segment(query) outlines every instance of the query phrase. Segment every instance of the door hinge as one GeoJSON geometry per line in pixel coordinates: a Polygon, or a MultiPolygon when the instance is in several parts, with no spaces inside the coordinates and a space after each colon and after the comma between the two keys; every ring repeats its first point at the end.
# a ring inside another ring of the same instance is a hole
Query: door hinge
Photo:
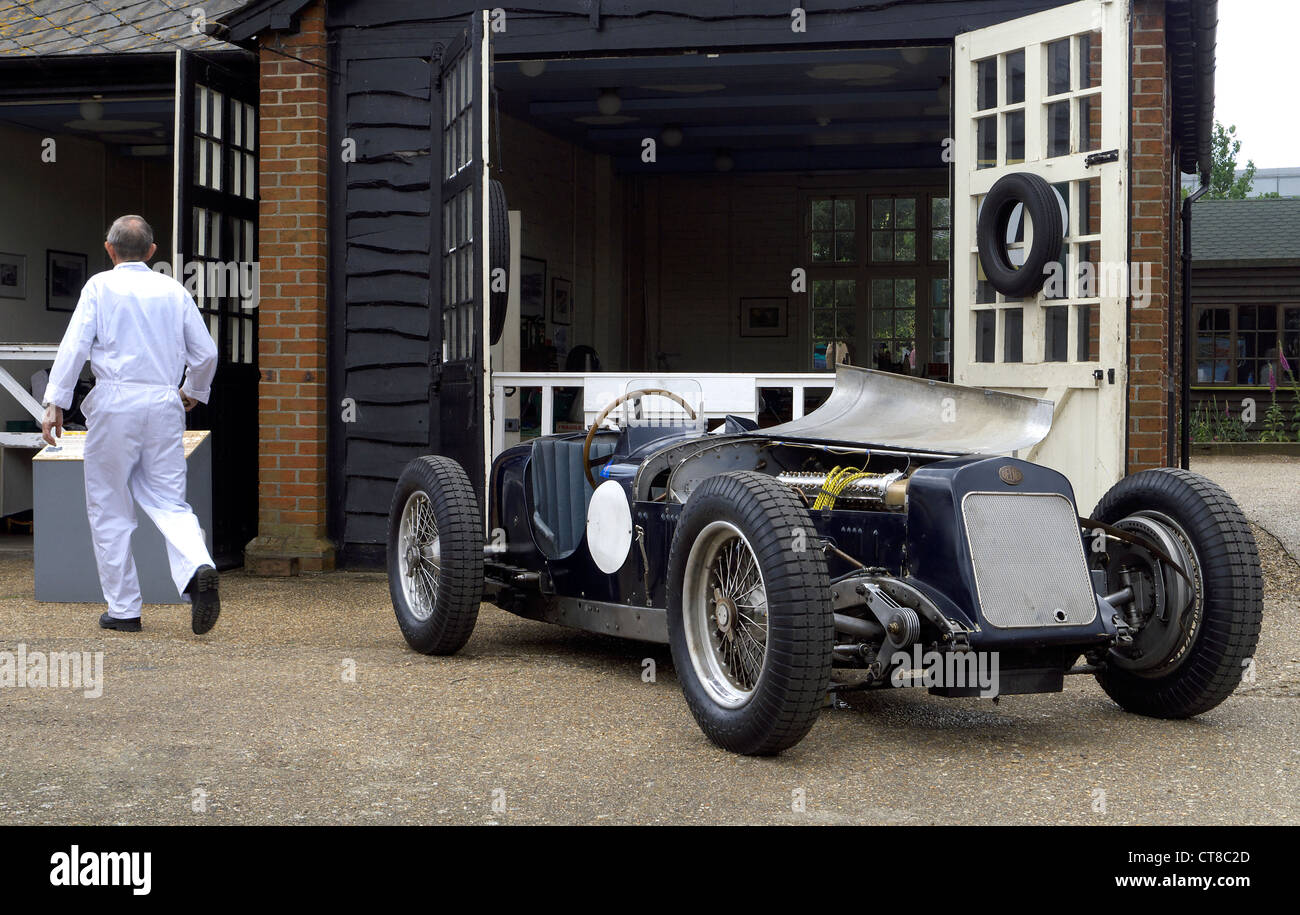
{"type": "Polygon", "coordinates": [[[1092,167],[1103,164],[1118,162],[1120,157],[1120,151],[1116,149],[1108,151],[1092,153],[1085,158],[1085,167],[1092,167]]]}

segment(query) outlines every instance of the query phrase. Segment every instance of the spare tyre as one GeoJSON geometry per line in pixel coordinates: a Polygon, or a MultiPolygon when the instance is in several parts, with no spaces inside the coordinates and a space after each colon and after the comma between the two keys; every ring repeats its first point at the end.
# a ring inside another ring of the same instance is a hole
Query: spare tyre
{"type": "Polygon", "coordinates": [[[1013,173],[998,179],[984,199],[977,226],[977,240],[980,262],[989,281],[997,291],[1010,298],[1023,298],[1036,295],[1046,282],[1044,267],[1060,260],[1065,228],[1058,196],[1051,186],[1039,176],[1028,173],[1013,173]],[[1033,224],[1033,243],[1026,253],[1024,263],[1018,267],[1010,261],[1006,245],[1009,221],[1018,205],[1023,205],[1025,217],[1033,224]]]}
{"type": "Polygon", "coordinates": [[[498,180],[489,180],[489,218],[490,236],[489,240],[490,288],[489,312],[490,332],[489,344],[495,344],[500,340],[505,326],[508,302],[508,274],[510,262],[510,240],[507,203],[503,186],[498,180]]]}

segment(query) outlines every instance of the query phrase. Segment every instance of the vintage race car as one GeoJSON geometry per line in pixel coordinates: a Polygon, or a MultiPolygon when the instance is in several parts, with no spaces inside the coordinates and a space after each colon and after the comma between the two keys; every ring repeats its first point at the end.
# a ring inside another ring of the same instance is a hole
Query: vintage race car
{"type": "Polygon", "coordinates": [[[841,366],[826,403],[805,416],[767,429],[735,416],[706,433],[690,396],[653,386],[626,391],[600,414],[587,432],[541,437],[507,449],[493,461],[485,521],[466,471],[448,457],[424,456],[407,465],[395,489],[389,521],[388,574],[396,618],[410,647],[428,654],[452,654],[468,641],[483,599],[519,615],[600,633],[667,644],[689,708],[709,739],[744,755],[777,753],[801,740],[834,689],[922,685],[943,697],[1059,692],[1066,674],[1090,673],[1122,708],[1154,717],[1183,718],[1214,708],[1233,692],[1254,653],[1262,620],[1261,572],[1254,538],[1238,506],[1219,486],[1178,468],[1143,471],[1117,482],[1087,519],[1080,519],[1069,480],[1047,467],[1002,455],[1029,448],[1047,435],[1053,411],[1047,401],[841,366]],[[652,399],[672,409],[649,410],[652,399]]]}

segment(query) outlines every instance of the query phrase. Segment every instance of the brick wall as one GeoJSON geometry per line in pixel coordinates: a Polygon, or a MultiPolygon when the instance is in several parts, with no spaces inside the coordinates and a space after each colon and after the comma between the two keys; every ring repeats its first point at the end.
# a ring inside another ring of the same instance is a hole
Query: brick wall
{"type": "Polygon", "coordinates": [[[1172,139],[1169,73],[1165,33],[1164,0],[1134,0],[1132,42],[1131,263],[1151,265],[1150,300],[1145,305],[1133,298],[1130,308],[1129,348],[1127,472],[1132,473],[1167,464],[1168,435],[1176,433],[1176,419],[1168,416],[1168,385],[1175,363],[1168,332],[1168,310],[1178,305],[1169,279],[1177,276],[1177,265],[1169,263],[1169,233],[1178,211],[1173,189],[1172,139]]]}
{"type": "Polygon", "coordinates": [[[332,568],[335,550],[327,538],[326,469],[327,390],[326,229],[327,80],[324,0],[319,0],[302,11],[296,32],[270,32],[260,40],[259,212],[261,287],[259,310],[260,428],[258,537],[246,547],[246,565],[257,574],[281,574],[332,568]]]}

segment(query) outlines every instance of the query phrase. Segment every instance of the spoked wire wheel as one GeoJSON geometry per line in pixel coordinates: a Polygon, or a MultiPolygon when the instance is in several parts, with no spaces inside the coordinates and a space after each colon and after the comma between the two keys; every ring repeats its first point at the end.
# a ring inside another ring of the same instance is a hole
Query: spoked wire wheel
{"type": "Polygon", "coordinates": [[[401,586],[412,614],[417,620],[426,621],[432,614],[435,606],[441,569],[438,529],[432,506],[426,493],[420,489],[412,492],[403,509],[399,528],[398,557],[401,586]]]}
{"type": "Polygon", "coordinates": [[[830,586],[823,552],[816,548],[816,531],[801,497],[772,477],[758,472],[731,472],[708,478],[690,494],[674,530],[667,571],[667,625],[673,664],[690,711],[710,741],[733,752],[756,755],[776,754],[798,742],[812,727],[823,704],[830,678],[833,632],[830,586]]]}
{"type": "Polygon", "coordinates": [[[696,674],[713,701],[727,708],[737,708],[750,700],[762,674],[767,656],[769,629],[767,593],[758,561],[750,544],[736,526],[726,521],[714,521],[703,529],[693,545],[687,560],[683,599],[683,612],[687,645],[696,674]]]}
{"type": "Polygon", "coordinates": [[[483,590],[483,525],[475,493],[463,469],[453,460],[440,456],[424,456],[408,463],[399,478],[389,513],[387,560],[390,594],[399,626],[410,647],[425,654],[451,654],[464,645],[473,631],[483,590]]]}

